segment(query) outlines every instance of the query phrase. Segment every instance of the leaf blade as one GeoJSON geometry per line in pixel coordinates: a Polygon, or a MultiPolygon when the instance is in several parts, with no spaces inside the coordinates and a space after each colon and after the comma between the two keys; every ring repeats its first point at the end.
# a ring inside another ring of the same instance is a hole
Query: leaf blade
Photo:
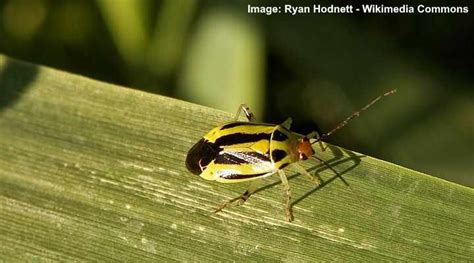
{"type": "Polygon", "coordinates": [[[473,257],[474,194],[472,189],[445,181],[392,164],[333,146],[318,155],[332,165],[349,183],[349,189],[328,168],[308,161],[305,166],[322,177],[327,185],[316,190],[303,178],[289,171],[294,201],[295,223],[284,222],[283,199],[276,177],[268,180],[261,190],[242,207],[233,207],[215,215],[211,212],[223,201],[237,195],[245,189],[245,185],[221,184],[206,181],[186,171],[184,164],[186,152],[207,130],[227,120],[230,114],[172,99],[99,82],[77,76],[0,57],[2,72],[0,84],[2,94],[15,94],[10,101],[0,103],[0,247],[0,253],[4,259],[137,260],[273,260],[423,260],[434,258],[441,260],[465,260],[473,257]],[[29,81],[20,81],[27,76],[29,81]]]}

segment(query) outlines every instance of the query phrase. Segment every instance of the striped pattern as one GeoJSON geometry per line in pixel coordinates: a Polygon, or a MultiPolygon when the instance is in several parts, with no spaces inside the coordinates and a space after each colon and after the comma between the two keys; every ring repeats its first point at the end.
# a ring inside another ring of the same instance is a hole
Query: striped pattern
{"type": "Polygon", "coordinates": [[[261,162],[271,162],[271,161],[268,155],[256,152],[250,151],[221,151],[216,157],[214,161],[215,164],[257,164],[261,162]]]}
{"type": "Polygon", "coordinates": [[[259,133],[255,134],[241,133],[233,133],[235,134],[230,134],[220,137],[215,141],[215,145],[218,147],[222,147],[231,146],[244,143],[246,144],[249,143],[255,143],[261,140],[267,140],[269,141],[271,137],[271,133],[259,133]]]}
{"type": "Polygon", "coordinates": [[[215,180],[219,182],[237,182],[251,180],[274,174],[279,168],[283,167],[296,160],[291,149],[297,141],[297,137],[284,127],[277,125],[246,122],[232,122],[215,128],[205,135],[199,143],[193,147],[194,152],[188,152],[187,164],[188,168],[194,173],[200,172],[200,176],[208,180],[215,180]]]}
{"type": "Polygon", "coordinates": [[[270,173],[266,173],[248,174],[230,174],[221,176],[221,178],[225,179],[226,180],[241,180],[252,179],[258,177],[262,177],[273,174],[271,171],[270,173]]]}
{"type": "Polygon", "coordinates": [[[251,122],[233,122],[228,124],[227,124],[220,127],[220,130],[224,130],[236,127],[243,126],[264,126],[273,127],[276,125],[270,124],[255,123],[251,122]]]}

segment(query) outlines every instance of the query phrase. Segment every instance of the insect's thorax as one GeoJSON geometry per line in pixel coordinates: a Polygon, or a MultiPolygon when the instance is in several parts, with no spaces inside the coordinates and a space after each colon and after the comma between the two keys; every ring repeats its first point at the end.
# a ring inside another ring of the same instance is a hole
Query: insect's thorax
{"type": "Polygon", "coordinates": [[[276,168],[281,169],[291,163],[299,161],[298,153],[297,148],[299,141],[299,136],[282,126],[278,125],[274,129],[270,143],[270,157],[276,168]]]}

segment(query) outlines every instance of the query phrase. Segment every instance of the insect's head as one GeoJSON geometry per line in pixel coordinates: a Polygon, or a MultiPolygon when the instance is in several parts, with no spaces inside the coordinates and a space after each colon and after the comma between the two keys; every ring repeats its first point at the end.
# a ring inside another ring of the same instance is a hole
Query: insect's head
{"type": "Polygon", "coordinates": [[[298,140],[297,149],[298,155],[300,160],[305,160],[307,159],[315,153],[308,137],[305,136],[298,140]]]}

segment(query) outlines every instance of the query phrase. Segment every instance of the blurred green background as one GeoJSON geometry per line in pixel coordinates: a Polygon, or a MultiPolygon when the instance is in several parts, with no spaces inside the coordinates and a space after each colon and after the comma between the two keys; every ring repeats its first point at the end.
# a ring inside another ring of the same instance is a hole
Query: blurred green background
{"type": "MultiPolygon", "coordinates": [[[[287,3],[331,5],[331,1],[281,1],[109,0],[90,1],[72,0],[2,0],[0,4],[0,53],[31,62],[45,65],[97,79],[234,112],[240,103],[247,103],[261,121],[278,123],[290,116],[294,118],[294,130],[305,134],[313,130],[326,131],[374,97],[390,89],[398,88],[397,95],[385,99],[348,126],[326,140],[332,143],[468,186],[474,186],[474,105],[473,101],[474,75],[474,21],[471,7],[468,14],[434,15],[396,15],[392,14],[352,15],[281,15],[247,14],[247,5],[282,5],[287,3]]],[[[469,6],[469,2],[432,2],[432,5],[469,6]]],[[[384,5],[399,5],[408,3],[393,1],[384,5]]]]}

